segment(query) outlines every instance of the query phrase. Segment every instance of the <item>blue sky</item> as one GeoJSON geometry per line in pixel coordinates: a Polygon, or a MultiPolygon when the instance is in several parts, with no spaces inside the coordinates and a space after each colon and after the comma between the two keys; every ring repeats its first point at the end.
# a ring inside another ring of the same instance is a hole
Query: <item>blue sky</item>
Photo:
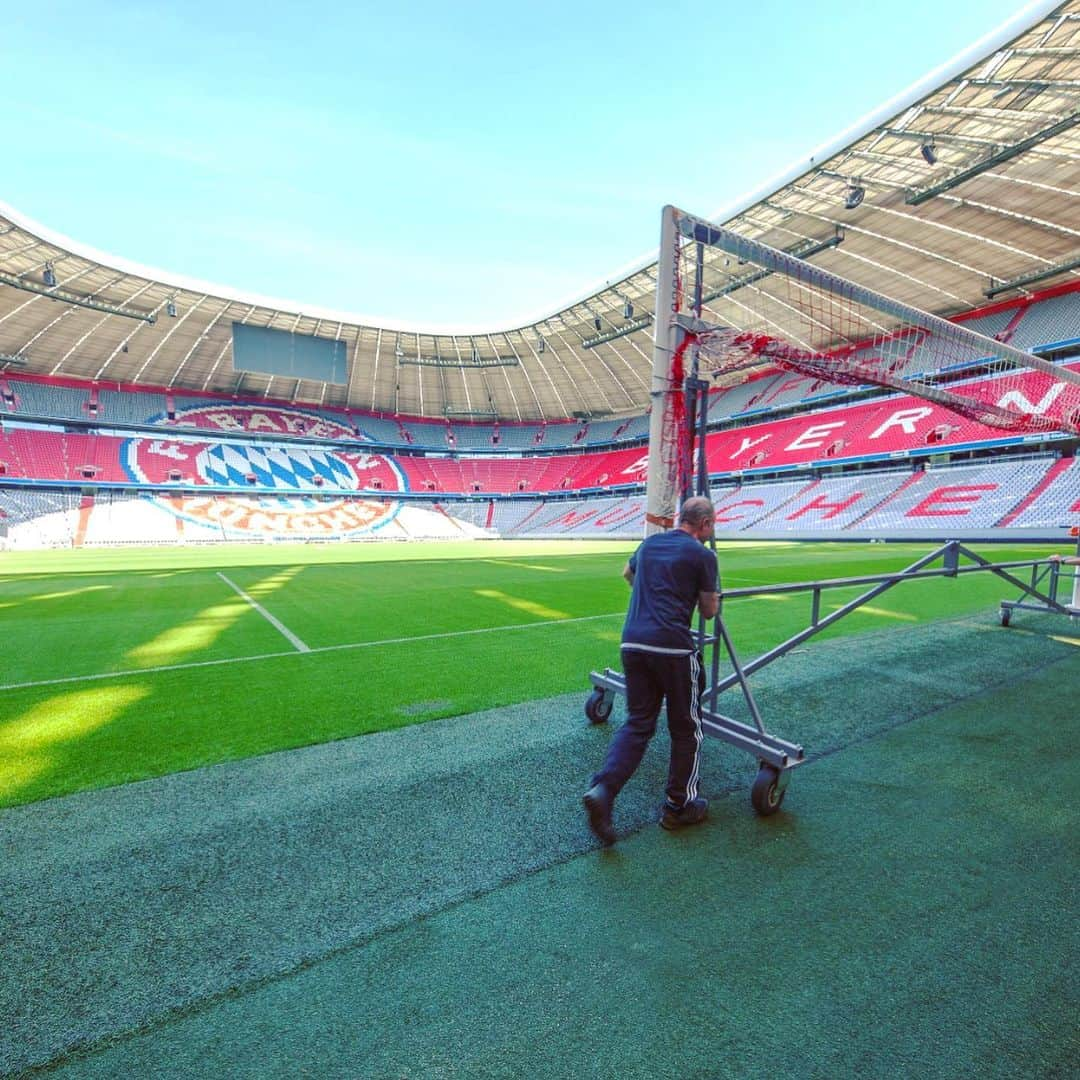
{"type": "Polygon", "coordinates": [[[660,207],[668,201],[707,215],[763,183],[1015,14],[1017,0],[908,0],[902,5],[674,0],[666,4],[429,2],[315,8],[247,3],[59,3],[11,7],[0,44],[6,83],[0,201],[87,245],[168,271],[297,302],[429,326],[500,327],[545,311],[656,248],[660,207]]]}

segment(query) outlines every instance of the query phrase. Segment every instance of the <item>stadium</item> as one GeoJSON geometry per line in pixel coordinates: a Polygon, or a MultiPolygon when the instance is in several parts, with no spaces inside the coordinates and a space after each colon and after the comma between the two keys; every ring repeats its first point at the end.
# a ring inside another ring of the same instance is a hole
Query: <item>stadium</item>
{"type": "Polygon", "coordinates": [[[0,612],[6,632],[0,694],[1,1075],[478,1077],[1039,1076],[1076,1075],[1077,786],[1073,764],[1080,676],[1080,566],[1057,560],[1080,552],[1080,0],[1034,5],[717,221],[658,206],[658,249],[596,289],[528,323],[463,332],[368,320],[206,283],[99,251],[0,202],[0,612]],[[581,813],[580,794],[620,719],[619,640],[627,593],[619,573],[645,533],[672,526],[675,505],[694,492],[712,497],[723,606],[707,655],[712,666],[702,785],[712,803],[705,827],[672,837],[655,828],[666,754],[656,745],[618,803],[616,847],[599,852],[581,813]]]}

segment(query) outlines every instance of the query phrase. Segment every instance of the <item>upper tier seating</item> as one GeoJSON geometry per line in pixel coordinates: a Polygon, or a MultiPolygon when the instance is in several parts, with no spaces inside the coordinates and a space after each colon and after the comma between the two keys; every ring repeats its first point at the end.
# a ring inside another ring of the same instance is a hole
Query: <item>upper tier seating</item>
{"type": "Polygon", "coordinates": [[[1074,292],[1035,303],[1026,310],[1014,332],[1010,343],[1019,348],[1030,349],[1080,338],[1080,294],[1074,292]]]}
{"type": "MultiPolygon", "coordinates": [[[[245,483],[251,474],[261,486],[299,486],[407,488],[451,494],[568,491],[638,484],[644,480],[648,454],[644,447],[532,457],[438,457],[373,455],[349,449],[319,449],[323,422],[270,407],[241,414],[246,427],[268,435],[266,442],[222,442],[220,438],[200,440],[196,432],[170,431],[168,439],[146,436],[126,441],[115,435],[77,434],[15,428],[10,424],[0,437],[0,462],[9,476],[42,479],[161,483],[177,480],[193,483],[245,483]],[[285,431],[307,436],[307,445],[276,443],[272,435],[285,431]],[[355,481],[352,466],[340,462],[363,462],[355,481]]],[[[882,459],[919,449],[928,454],[1015,437],[1015,433],[966,420],[924,400],[895,395],[711,433],[706,442],[708,466],[712,476],[770,470],[870,457],[882,459]]],[[[1010,384],[1037,399],[1045,390],[1044,376],[1026,371],[1010,384]]],[[[226,431],[239,424],[229,406],[208,411],[207,417],[226,431]]],[[[974,390],[992,400],[1001,399],[1002,385],[992,378],[973,383],[974,390]]]]}

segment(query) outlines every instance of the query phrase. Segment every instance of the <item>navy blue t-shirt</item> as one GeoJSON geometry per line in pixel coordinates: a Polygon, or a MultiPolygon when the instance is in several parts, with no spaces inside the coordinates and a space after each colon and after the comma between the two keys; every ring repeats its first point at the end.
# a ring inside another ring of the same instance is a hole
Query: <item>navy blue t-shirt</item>
{"type": "Polygon", "coordinates": [[[649,650],[673,650],[689,652],[695,647],[690,631],[690,622],[700,592],[716,592],[718,588],[717,558],[714,552],[680,528],[652,535],[642,543],[629,561],[634,577],[631,598],[622,636],[623,647],[639,647],[649,650]]]}

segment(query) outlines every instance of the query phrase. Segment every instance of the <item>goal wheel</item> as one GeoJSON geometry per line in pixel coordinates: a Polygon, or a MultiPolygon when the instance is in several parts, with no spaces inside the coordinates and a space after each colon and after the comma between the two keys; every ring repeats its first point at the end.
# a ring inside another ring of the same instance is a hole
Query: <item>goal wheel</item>
{"type": "Polygon", "coordinates": [[[612,711],[613,702],[603,690],[594,689],[585,703],[585,715],[591,724],[601,724],[607,721],[612,711]]]}
{"type": "Polygon", "coordinates": [[[1000,623],[1002,627],[1009,627],[1011,616],[1011,611],[1003,607],[1000,611],[1000,623]]]}
{"type": "Polygon", "coordinates": [[[751,801],[754,809],[760,816],[768,816],[779,810],[784,798],[786,788],[780,787],[780,772],[771,765],[762,763],[751,790],[751,801]]]}

